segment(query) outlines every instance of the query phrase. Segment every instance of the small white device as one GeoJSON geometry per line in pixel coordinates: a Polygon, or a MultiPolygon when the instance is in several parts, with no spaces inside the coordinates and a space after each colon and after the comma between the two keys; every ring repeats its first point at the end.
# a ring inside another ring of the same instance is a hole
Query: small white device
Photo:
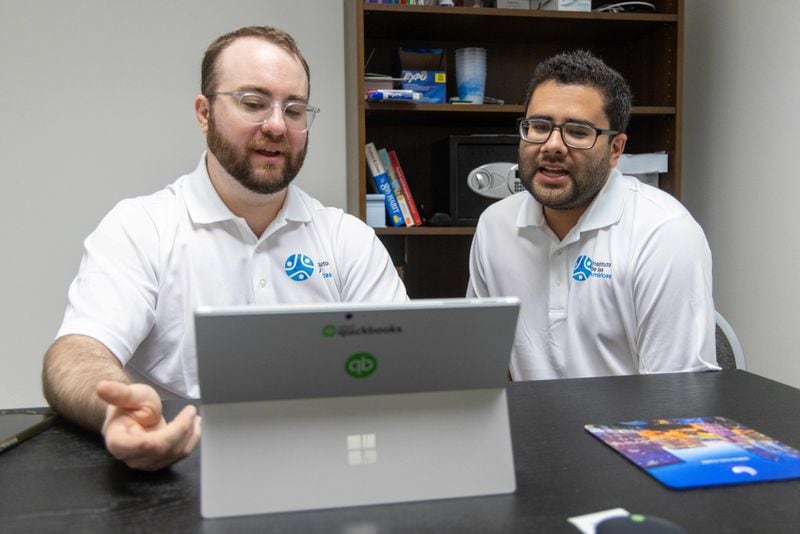
{"type": "Polygon", "coordinates": [[[514,163],[504,162],[494,162],[482,165],[470,171],[467,177],[467,184],[472,191],[482,196],[490,198],[501,199],[524,189],[518,175],[518,165],[514,163]]]}

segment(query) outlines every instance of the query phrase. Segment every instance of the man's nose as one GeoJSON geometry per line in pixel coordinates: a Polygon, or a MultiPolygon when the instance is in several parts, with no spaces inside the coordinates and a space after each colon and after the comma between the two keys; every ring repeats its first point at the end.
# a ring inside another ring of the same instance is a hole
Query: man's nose
{"type": "Polygon", "coordinates": [[[550,135],[543,145],[542,149],[548,152],[567,152],[567,147],[563,141],[562,132],[560,127],[554,127],[550,134],[550,135]]]}
{"type": "Polygon", "coordinates": [[[273,107],[272,112],[265,122],[261,124],[262,131],[281,134],[286,132],[287,128],[283,110],[279,105],[275,104],[273,107]]]}

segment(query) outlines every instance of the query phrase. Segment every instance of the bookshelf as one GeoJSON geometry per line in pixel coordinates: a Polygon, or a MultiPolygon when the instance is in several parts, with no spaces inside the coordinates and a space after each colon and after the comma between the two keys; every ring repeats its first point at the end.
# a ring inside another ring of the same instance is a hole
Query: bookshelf
{"type": "MultiPolygon", "coordinates": [[[[353,205],[350,210],[363,218],[369,172],[365,166],[364,145],[368,142],[396,150],[415,199],[425,216],[435,212],[448,212],[449,171],[441,165],[449,135],[488,134],[515,134],[514,120],[524,114],[523,103],[529,78],[537,62],[558,52],[576,49],[589,49],[626,77],[635,96],[626,151],[630,153],[666,151],[669,159],[669,172],[661,175],[659,187],[680,199],[683,11],[683,0],[654,0],[656,13],[583,13],[511,9],[364,4],[356,0],[346,13],[352,44],[350,53],[355,55],[351,77],[353,112],[353,176],[347,186],[353,205]],[[364,102],[364,72],[392,73],[391,54],[401,46],[446,49],[447,58],[447,96],[455,95],[455,49],[474,45],[487,49],[486,95],[505,100],[503,105],[467,105],[364,102]]],[[[463,296],[468,277],[467,261],[473,228],[463,227],[382,228],[377,232],[402,270],[409,293],[413,298],[463,296]]]]}

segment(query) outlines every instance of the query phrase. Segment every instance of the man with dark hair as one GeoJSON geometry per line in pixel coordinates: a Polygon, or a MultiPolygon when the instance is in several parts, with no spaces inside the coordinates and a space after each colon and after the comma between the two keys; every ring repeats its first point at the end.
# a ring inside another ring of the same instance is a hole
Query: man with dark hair
{"type": "Polygon", "coordinates": [[[319,110],[309,104],[309,68],[291,35],[270,27],[246,27],[218,38],[208,49],[202,64],[201,94],[195,98],[195,113],[208,148],[195,171],[153,195],[121,201],[87,239],[79,272],[69,289],[69,303],[57,338],[44,357],[43,385],[46,398],[59,413],[90,429],[102,430],[108,451],[132,467],[149,470],[164,468],[191,453],[200,436],[200,419],[191,405],[169,423],[162,416],[161,397],[199,397],[193,316],[197,306],[319,302],[407,300],[406,292],[385,250],[370,227],[338,209],[326,208],[291,183],[304,163],[310,126],[319,110]]]}
{"type": "Polygon", "coordinates": [[[709,370],[716,368],[710,251],[702,230],[680,203],[664,192],[621,174],[615,167],[626,145],[626,128],[631,106],[631,93],[624,79],[592,54],[582,51],[557,55],[537,65],[528,90],[525,116],[519,120],[519,175],[526,190],[491,205],[480,218],[471,249],[468,296],[518,296],[522,302],[510,367],[511,378],[518,380],[709,370]]]}

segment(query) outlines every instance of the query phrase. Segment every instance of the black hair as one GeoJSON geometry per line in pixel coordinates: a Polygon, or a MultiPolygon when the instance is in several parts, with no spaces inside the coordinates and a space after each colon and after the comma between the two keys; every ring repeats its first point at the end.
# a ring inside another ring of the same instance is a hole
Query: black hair
{"type": "Polygon", "coordinates": [[[527,110],[533,93],[537,87],[543,83],[551,80],[562,85],[585,85],[593,87],[600,91],[604,100],[604,110],[609,120],[611,129],[620,132],[624,132],[628,124],[632,102],[632,95],[628,84],[620,74],[590,52],[582,50],[556,54],[537,65],[528,86],[525,108],[527,110]]]}

